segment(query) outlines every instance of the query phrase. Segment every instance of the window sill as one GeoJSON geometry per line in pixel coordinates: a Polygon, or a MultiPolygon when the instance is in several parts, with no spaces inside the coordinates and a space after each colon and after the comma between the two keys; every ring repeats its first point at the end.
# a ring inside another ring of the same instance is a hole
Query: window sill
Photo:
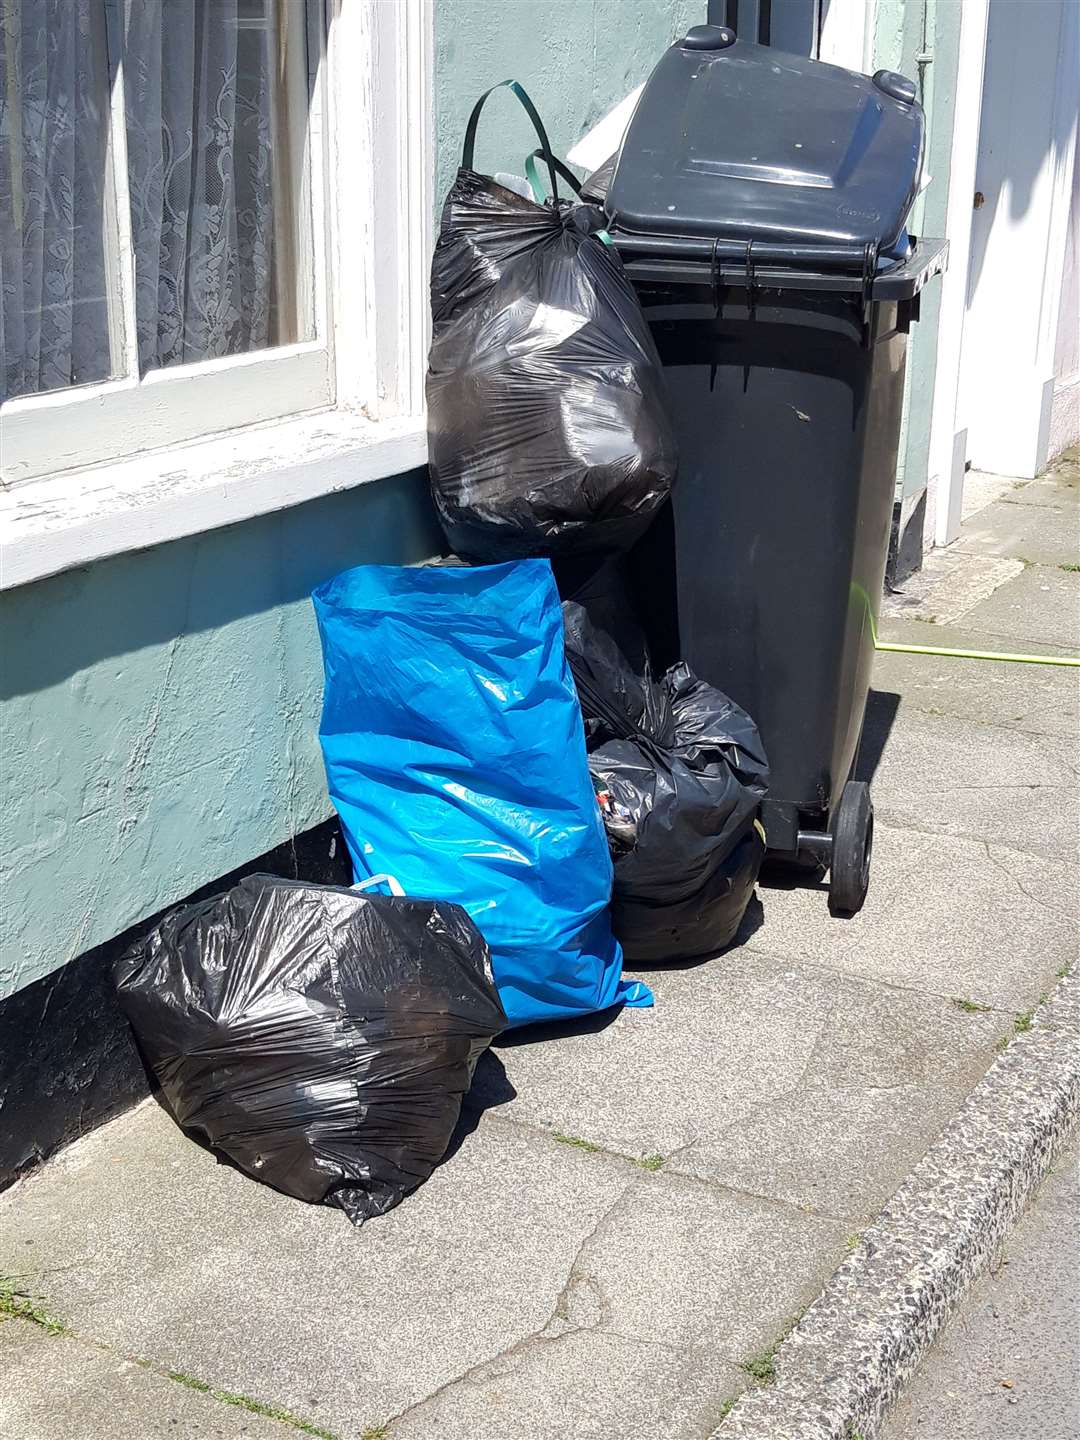
{"type": "Polygon", "coordinates": [[[235,523],[423,465],[427,458],[426,429],[422,415],[373,422],[355,413],[323,411],[141,454],[124,462],[89,467],[14,486],[0,494],[0,590],[13,588],[75,567],[235,523]]]}

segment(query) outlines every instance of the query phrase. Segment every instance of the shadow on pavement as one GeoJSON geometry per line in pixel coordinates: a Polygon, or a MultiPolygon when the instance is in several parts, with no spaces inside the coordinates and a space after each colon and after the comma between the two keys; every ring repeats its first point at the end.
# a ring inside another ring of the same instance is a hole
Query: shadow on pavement
{"type": "Polygon", "coordinates": [[[870,782],[876,772],[896,719],[901,700],[899,693],[871,690],[868,696],[862,734],[856,760],[853,779],[870,782]]]}
{"type": "Polygon", "coordinates": [[[476,1130],[485,1111],[510,1102],[517,1098],[517,1092],[507,1075],[501,1058],[489,1048],[479,1058],[471,1087],[463,1099],[461,1113],[446,1150],[436,1169],[453,1157],[472,1133],[476,1130]]]}

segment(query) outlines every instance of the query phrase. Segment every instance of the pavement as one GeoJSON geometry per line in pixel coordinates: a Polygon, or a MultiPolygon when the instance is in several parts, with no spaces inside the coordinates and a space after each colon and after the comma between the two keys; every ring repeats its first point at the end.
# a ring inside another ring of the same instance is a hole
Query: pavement
{"type": "MultiPolygon", "coordinates": [[[[1077,955],[1077,695],[1076,670],[880,653],[861,766],[873,778],[877,823],[871,895],[856,918],[830,918],[823,889],[761,885],[735,948],[710,962],[644,970],[657,1006],[505,1040],[483,1057],[452,1152],[426,1185],[392,1213],[355,1231],[337,1210],[307,1207],[253,1183],[184,1137],[152,1100],[92,1133],[0,1197],[0,1393],[0,1432],[32,1440],[307,1434],[346,1440],[702,1439],[731,1426],[785,1364],[777,1345],[828,1287],[861,1263],[865,1235],[950,1124],[1077,955]]],[[[960,539],[885,608],[881,638],[994,650],[1080,654],[1080,469],[1076,455],[1030,485],[983,482],[960,539]]],[[[927,1431],[932,1440],[968,1440],[968,1431],[927,1431]]]]}
{"type": "Polygon", "coordinates": [[[1074,1440],[1080,1433],[1080,1322],[1080,1141],[1074,1140],[1061,1156],[1030,1209],[1005,1244],[989,1271],[979,1280],[940,1341],[929,1354],[881,1432],[881,1440],[1039,1440],[1074,1440]]]}

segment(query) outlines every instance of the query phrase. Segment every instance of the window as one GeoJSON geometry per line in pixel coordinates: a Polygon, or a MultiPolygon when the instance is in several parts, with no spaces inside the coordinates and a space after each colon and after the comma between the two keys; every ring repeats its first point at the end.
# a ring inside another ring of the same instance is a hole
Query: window
{"type": "Polygon", "coordinates": [[[425,0],[0,0],[0,422],[4,481],[10,486],[293,415],[335,407],[377,420],[420,412],[429,200],[428,12],[425,0]]]}

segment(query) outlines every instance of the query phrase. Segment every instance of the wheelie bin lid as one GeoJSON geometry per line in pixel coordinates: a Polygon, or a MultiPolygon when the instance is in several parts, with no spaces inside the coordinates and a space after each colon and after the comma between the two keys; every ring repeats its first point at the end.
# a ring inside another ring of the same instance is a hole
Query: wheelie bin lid
{"type": "Polygon", "coordinates": [[[727,26],[696,26],[666,51],[647,82],[623,140],[604,204],[613,233],[718,242],[724,250],[749,244],[765,264],[776,256],[796,268],[859,269],[872,251],[873,264],[907,261],[905,222],[920,185],[924,147],[924,116],[912,82],[890,71],[866,75],[737,39],[727,26]]]}

